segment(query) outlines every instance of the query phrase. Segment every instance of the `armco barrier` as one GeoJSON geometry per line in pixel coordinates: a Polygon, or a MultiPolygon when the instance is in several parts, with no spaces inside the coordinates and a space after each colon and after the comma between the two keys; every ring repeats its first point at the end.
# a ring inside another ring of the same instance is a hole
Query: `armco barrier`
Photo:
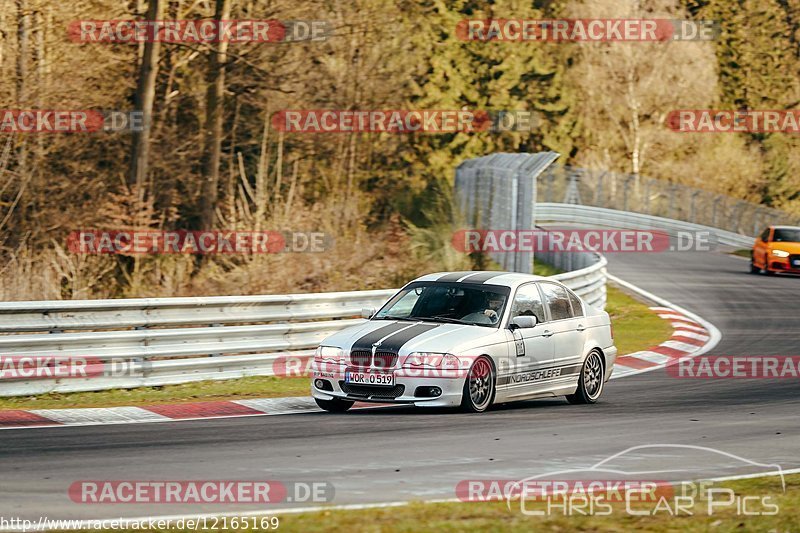
{"type": "MultiPolygon", "coordinates": [[[[576,204],[550,203],[537,203],[536,208],[536,218],[537,224],[552,222],[582,224],[594,227],[605,226],[616,228],[647,230],[658,230],[674,235],[680,232],[709,232],[716,236],[716,241],[721,244],[738,247],[749,248],[754,244],[754,238],[748,236],[694,223],[686,222],[650,215],[576,204]]],[[[537,258],[542,255],[537,253],[537,258]]]]}
{"type": "MultiPolygon", "coordinates": [[[[112,375],[82,378],[12,378],[6,373],[0,374],[0,396],[34,395],[50,392],[72,392],[173,384],[197,381],[275,374],[275,363],[288,355],[294,363],[308,358],[323,338],[345,327],[361,323],[360,312],[363,307],[380,307],[396,290],[384,290],[288,295],[21,302],[0,303],[0,357],[19,356],[75,356],[96,359],[111,367],[124,370],[112,375]]],[[[597,253],[579,253],[546,258],[559,268],[573,267],[578,269],[555,276],[591,304],[601,307],[605,305],[606,260],[597,253]]]]}

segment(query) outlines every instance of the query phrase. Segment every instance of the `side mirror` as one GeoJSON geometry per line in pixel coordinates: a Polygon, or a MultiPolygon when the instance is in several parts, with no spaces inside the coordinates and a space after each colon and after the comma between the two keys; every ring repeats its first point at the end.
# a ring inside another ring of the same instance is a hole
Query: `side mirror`
{"type": "Polygon", "coordinates": [[[538,322],[537,316],[530,315],[532,316],[525,315],[523,316],[517,316],[512,319],[510,327],[513,329],[522,328],[532,328],[536,326],[538,322]]]}
{"type": "Polygon", "coordinates": [[[361,311],[361,317],[364,318],[369,319],[373,317],[376,312],[376,308],[372,307],[374,308],[362,308],[361,311]]]}

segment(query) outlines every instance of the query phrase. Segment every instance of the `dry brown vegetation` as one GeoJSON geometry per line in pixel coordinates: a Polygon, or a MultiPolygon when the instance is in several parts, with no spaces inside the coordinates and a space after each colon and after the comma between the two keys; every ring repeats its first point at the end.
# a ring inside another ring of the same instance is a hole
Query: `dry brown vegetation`
{"type": "Polygon", "coordinates": [[[470,259],[452,253],[447,244],[453,211],[447,199],[455,166],[465,159],[496,151],[559,150],[565,163],[636,173],[692,185],[800,212],[800,140],[788,135],[675,135],[664,126],[665,115],[674,108],[794,108],[799,100],[797,74],[800,63],[800,7],[796,1],[654,0],[635,3],[621,0],[547,2],[410,0],[194,0],[0,0],[0,47],[0,109],[146,110],[152,125],[146,133],[42,134],[0,134],[0,300],[300,292],[391,287],[423,272],[468,267],[470,259]],[[68,232],[81,228],[174,230],[193,229],[325,231],[336,240],[330,252],[245,256],[100,256],[72,254],[65,245],[68,232]],[[453,29],[460,19],[492,17],[627,17],[719,19],[724,30],[717,42],[663,43],[487,43],[459,41],[453,29]],[[270,116],[281,109],[507,109],[536,111],[542,119],[533,132],[426,134],[284,134],[271,128],[270,116]],[[142,18],[155,14],[164,19],[316,19],[328,21],[333,33],[324,41],[289,43],[173,44],[145,45],[73,43],[67,38],[66,26],[73,20],[142,18]]]}

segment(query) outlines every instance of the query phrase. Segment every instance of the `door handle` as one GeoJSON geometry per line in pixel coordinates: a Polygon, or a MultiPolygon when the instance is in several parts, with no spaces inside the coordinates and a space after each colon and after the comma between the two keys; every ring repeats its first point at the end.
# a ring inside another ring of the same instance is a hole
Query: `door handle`
{"type": "Polygon", "coordinates": [[[551,337],[553,334],[554,333],[548,330],[545,330],[542,334],[543,337],[551,337]]]}
{"type": "Polygon", "coordinates": [[[586,328],[581,324],[579,324],[576,329],[577,329],[577,331],[581,332],[585,331],[586,328]]]}

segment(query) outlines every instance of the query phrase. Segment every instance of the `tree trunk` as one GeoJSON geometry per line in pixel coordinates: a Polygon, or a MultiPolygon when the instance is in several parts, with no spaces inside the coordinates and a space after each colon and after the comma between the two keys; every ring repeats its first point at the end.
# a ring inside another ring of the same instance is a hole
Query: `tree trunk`
{"type": "MultiPolygon", "coordinates": [[[[208,84],[206,117],[204,128],[204,144],[203,165],[202,169],[203,181],[200,216],[200,229],[212,229],[214,222],[214,216],[218,195],[219,169],[223,131],[223,112],[225,81],[225,73],[228,43],[224,40],[218,43],[216,52],[212,53],[209,63],[206,78],[208,84]]],[[[216,0],[215,15],[215,21],[226,20],[230,18],[230,0],[216,0]]]]}
{"type": "MultiPolygon", "coordinates": [[[[17,72],[16,89],[16,100],[17,106],[21,109],[27,109],[30,105],[28,91],[28,64],[30,33],[30,14],[28,10],[27,0],[16,0],[17,18],[17,47],[16,68],[17,72]]],[[[26,139],[22,138],[18,151],[18,172],[23,182],[25,181],[27,168],[27,154],[26,139]]]]}
{"type": "MultiPolygon", "coordinates": [[[[148,171],[150,148],[150,126],[152,122],[153,108],[155,96],[155,87],[159,64],[160,43],[153,39],[144,44],[144,50],[140,64],[134,108],[142,113],[143,125],[142,131],[134,131],[133,135],[128,183],[136,187],[140,200],[143,196],[144,186],[148,171]]],[[[160,20],[162,11],[162,0],[150,0],[147,13],[147,20],[160,20]]]]}

